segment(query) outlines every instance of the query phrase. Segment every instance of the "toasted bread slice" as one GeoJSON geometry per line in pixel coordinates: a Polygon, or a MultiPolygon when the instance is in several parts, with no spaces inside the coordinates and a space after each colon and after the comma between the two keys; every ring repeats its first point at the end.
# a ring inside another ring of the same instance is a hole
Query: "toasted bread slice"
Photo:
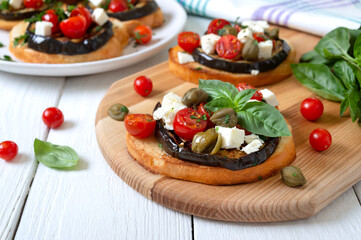
{"type": "Polygon", "coordinates": [[[0,29],[6,30],[10,30],[19,23],[22,21],[20,20],[16,20],[12,21],[1,19],[0,20],[0,29]]]}
{"type": "Polygon", "coordinates": [[[27,44],[15,46],[12,44],[15,38],[24,34],[29,23],[22,21],[12,29],[10,33],[10,43],[9,48],[11,53],[17,58],[25,62],[32,63],[73,63],[94,61],[112,58],[120,56],[124,47],[128,44],[129,38],[125,24],[115,19],[111,19],[113,26],[113,37],[111,37],[107,43],[97,50],[86,54],[74,55],[50,54],[42,52],[37,51],[27,47],[27,44]]]}
{"type": "Polygon", "coordinates": [[[292,71],[290,65],[290,63],[294,62],[295,55],[295,51],[293,47],[287,42],[291,48],[291,50],[288,56],[278,67],[273,70],[265,72],[262,72],[257,75],[246,74],[242,73],[232,73],[221,70],[211,68],[201,64],[197,62],[191,62],[183,64],[180,64],[178,58],[178,52],[184,52],[179,45],[169,49],[169,68],[172,73],[178,77],[186,81],[197,83],[199,79],[218,79],[236,85],[243,82],[250,84],[256,87],[260,86],[274,83],[285,79],[292,75],[292,71]]]}
{"type": "Polygon", "coordinates": [[[127,133],[126,138],[127,149],[131,156],[141,165],[146,169],[154,173],[163,175],[179,179],[202,183],[213,185],[229,185],[259,181],[259,180],[267,178],[279,172],[284,167],[289,165],[295,159],[295,148],[292,136],[281,137],[276,150],[265,162],[257,166],[240,170],[234,171],[220,167],[207,166],[184,161],[173,157],[164,152],[158,145],[159,144],[155,137],[152,136],[145,139],[139,139],[132,136],[127,133]]]}

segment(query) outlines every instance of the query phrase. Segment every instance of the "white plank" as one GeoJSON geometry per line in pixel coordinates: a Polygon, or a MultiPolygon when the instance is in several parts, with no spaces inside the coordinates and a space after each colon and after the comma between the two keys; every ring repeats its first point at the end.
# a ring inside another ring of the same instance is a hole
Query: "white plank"
{"type": "Polygon", "coordinates": [[[64,84],[64,78],[43,78],[9,74],[0,72],[0,142],[7,140],[11,140],[17,143],[19,150],[18,156],[10,162],[0,159],[0,225],[0,239],[12,239],[15,230],[17,226],[22,208],[37,166],[37,164],[33,156],[33,142],[35,137],[43,139],[47,132],[47,128],[43,123],[41,119],[42,113],[45,108],[56,105],[64,84]]]}

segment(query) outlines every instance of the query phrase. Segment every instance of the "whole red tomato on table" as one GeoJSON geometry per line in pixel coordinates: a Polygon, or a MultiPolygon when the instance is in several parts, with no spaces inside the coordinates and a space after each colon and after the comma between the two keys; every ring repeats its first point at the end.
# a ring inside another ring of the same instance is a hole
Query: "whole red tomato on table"
{"type": "Polygon", "coordinates": [[[62,111],[59,109],[55,107],[49,107],[51,108],[47,108],[43,113],[42,118],[44,123],[50,128],[57,128],[61,126],[64,121],[64,117],[62,111]]]}
{"type": "Polygon", "coordinates": [[[5,161],[9,161],[11,160],[17,155],[18,151],[18,147],[16,143],[12,141],[5,141],[1,143],[0,144],[0,158],[4,159],[5,161]]]}
{"type": "Polygon", "coordinates": [[[309,137],[309,141],[312,147],[317,151],[322,151],[326,150],[330,147],[332,143],[332,139],[331,135],[327,130],[322,128],[319,128],[312,131],[309,137]]]}

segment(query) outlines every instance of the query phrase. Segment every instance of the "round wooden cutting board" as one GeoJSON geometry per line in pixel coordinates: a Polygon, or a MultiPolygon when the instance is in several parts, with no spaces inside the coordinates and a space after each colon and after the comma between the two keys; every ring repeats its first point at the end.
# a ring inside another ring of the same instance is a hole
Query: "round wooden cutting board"
{"type": "MultiPolygon", "coordinates": [[[[361,179],[361,130],[359,125],[352,122],[348,115],[342,118],[339,117],[339,104],[322,99],[325,111],[321,119],[314,122],[309,122],[302,117],[299,111],[299,107],[302,100],[309,97],[317,96],[305,88],[293,77],[279,83],[266,87],[275,92],[280,103],[280,111],[292,124],[297,156],[293,164],[301,168],[307,180],[307,184],[300,188],[290,188],[282,183],[280,174],[254,183],[229,186],[214,186],[179,180],[151,173],[138,164],[128,153],[125,142],[125,130],[123,122],[113,120],[107,115],[107,110],[112,104],[121,103],[127,106],[131,113],[151,113],[156,103],[161,100],[166,93],[173,92],[181,96],[189,89],[196,86],[191,83],[185,82],[172,75],[166,62],[115,82],[110,88],[99,105],[96,120],[96,133],[99,146],[105,159],[117,175],[130,186],[146,197],[169,208],[185,213],[201,217],[226,221],[245,222],[263,222],[282,221],[309,217],[315,214],[354,184],[361,179]],[[332,147],[324,152],[316,152],[309,146],[308,137],[312,130],[321,127],[329,130],[333,139],[332,147]],[[142,97],[133,91],[133,82],[136,77],[144,74],[153,80],[153,91],[148,97],[142,97]]],[[[283,37],[287,37],[297,49],[298,53],[297,59],[303,53],[313,48],[320,38],[282,28],[283,37]]]]}

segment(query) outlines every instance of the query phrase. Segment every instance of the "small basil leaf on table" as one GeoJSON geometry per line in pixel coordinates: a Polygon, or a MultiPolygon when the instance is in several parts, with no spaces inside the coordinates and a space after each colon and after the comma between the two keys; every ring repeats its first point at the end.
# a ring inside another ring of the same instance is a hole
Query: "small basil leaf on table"
{"type": "Polygon", "coordinates": [[[34,144],[34,149],[36,160],[49,167],[58,168],[65,168],[75,166],[78,162],[79,156],[75,150],[67,146],[63,146],[55,145],[49,142],[42,141],[38,139],[35,139],[34,144]]]}
{"type": "Polygon", "coordinates": [[[342,100],[340,107],[340,117],[342,117],[342,116],[346,110],[349,106],[349,102],[348,95],[342,100]]]}
{"type": "Polygon", "coordinates": [[[343,60],[339,60],[341,61],[337,61],[333,66],[333,71],[336,76],[337,77],[341,80],[346,87],[347,89],[351,89],[355,87],[356,85],[356,78],[353,70],[349,64],[345,61],[343,60]]]}
{"type": "Polygon", "coordinates": [[[329,64],[331,61],[325,58],[320,55],[314,50],[311,51],[306,53],[302,55],[301,59],[300,60],[301,63],[305,62],[306,63],[324,64],[329,64]]]}
{"type": "Polygon", "coordinates": [[[293,73],[301,84],[305,86],[317,94],[329,100],[336,101],[343,101],[345,94],[345,89],[341,81],[333,75],[330,69],[325,65],[309,63],[302,63],[300,64],[291,64],[291,66],[293,73]]]}
{"type": "Polygon", "coordinates": [[[235,86],[229,83],[218,81],[220,80],[205,80],[199,79],[199,88],[200,88],[205,91],[209,94],[209,100],[212,100],[218,98],[224,98],[228,99],[233,102],[233,100],[238,93],[238,91],[235,86]]]}
{"type": "Polygon", "coordinates": [[[315,47],[314,49],[322,56],[328,59],[341,59],[344,55],[348,56],[347,52],[350,47],[350,43],[349,42],[350,38],[350,34],[349,29],[342,27],[340,27],[333,30],[324,36],[315,47]]]}
{"type": "Polygon", "coordinates": [[[234,100],[234,104],[236,109],[236,111],[240,111],[244,106],[252,97],[257,90],[258,89],[246,89],[241,91],[239,91],[234,100]]]}

